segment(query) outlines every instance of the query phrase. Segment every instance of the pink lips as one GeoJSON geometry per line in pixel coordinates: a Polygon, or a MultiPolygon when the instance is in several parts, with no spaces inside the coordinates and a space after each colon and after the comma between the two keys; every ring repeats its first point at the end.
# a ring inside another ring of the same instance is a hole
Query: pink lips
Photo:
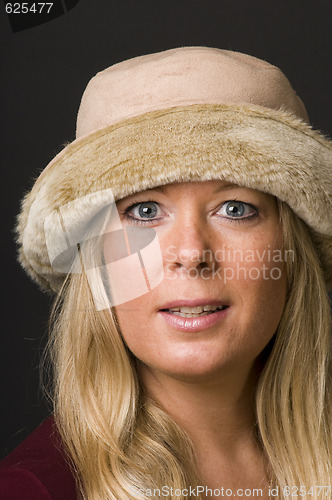
{"type": "Polygon", "coordinates": [[[172,327],[179,330],[190,332],[197,332],[212,327],[225,318],[229,311],[229,305],[223,304],[221,300],[206,300],[198,299],[196,300],[180,300],[168,303],[161,309],[158,312],[167,323],[172,327]],[[208,305],[226,305],[225,309],[217,310],[210,314],[199,317],[191,318],[186,318],[172,314],[168,309],[179,307],[195,307],[201,305],[208,305]]]}

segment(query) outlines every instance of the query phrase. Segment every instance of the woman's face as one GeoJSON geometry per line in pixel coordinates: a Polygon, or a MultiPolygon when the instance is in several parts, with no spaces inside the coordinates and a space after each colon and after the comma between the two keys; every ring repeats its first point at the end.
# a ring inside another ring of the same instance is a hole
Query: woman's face
{"type": "Polygon", "coordinates": [[[228,370],[250,368],[276,331],[285,304],[286,288],[285,260],[282,248],[282,234],[276,202],[272,196],[217,180],[213,181],[171,184],[135,194],[119,201],[117,207],[123,226],[134,226],[138,230],[148,227],[156,231],[163,259],[164,278],[158,286],[147,293],[115,307],[115,311],[125,343],[147,371],[165,374],[183,380],[220,374],[228,370]]]}

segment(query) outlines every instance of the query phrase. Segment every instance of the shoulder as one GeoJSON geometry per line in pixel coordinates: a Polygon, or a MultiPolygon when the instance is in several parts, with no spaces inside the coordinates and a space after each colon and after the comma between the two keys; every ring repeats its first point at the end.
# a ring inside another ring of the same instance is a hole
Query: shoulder
{"type": "Polygon", "coordinates": [[[75,480],[61,445],[61,441],[57,432],[53,417],[46,420],[20,445],[0,463],[0,500],[76,500],[76,493],[75,480]]]}

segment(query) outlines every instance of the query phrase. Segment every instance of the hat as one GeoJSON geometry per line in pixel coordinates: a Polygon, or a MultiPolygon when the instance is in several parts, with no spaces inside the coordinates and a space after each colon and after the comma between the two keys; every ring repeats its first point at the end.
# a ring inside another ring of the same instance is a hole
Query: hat
{"type": "Polygon", "coordinates": [[[254,57],[236,52],[206,47],[184,47],[134,58],[114,65],[97,74],[89,83],[83,95],[78,114],[76,139],[64,148],[43,171],[23,201],[17,227],[20,261],[25,270],[45,289],[58,292],[70,267],[70,255],[63,250],[78,244],[85,227],[95,215],[112,202],[137,192],[168,183],[219,179],[268,193],[287,203],[298,216],[304,220],[314,233],[316,246],[328,287],[332,285],[332,142],[310,127],[305,107],[280,69],[254,57]],[[62,267],[55,265],[56,258],[61,254],[62,267]]]}

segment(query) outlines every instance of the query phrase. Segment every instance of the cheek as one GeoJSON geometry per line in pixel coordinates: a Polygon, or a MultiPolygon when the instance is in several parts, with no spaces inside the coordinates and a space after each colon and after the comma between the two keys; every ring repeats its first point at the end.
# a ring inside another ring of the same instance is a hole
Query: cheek
{"type": "Polygon", "coordinates": [[[273,238],[263,238],[261,237],[245,243],[242,247],[242,259],[233,262],[231,268],[234,272],[235,278],[230,284],[234,292],[238,291],[239,299],[241,302],[243,312],[238,320],[245,324],[251,324],[251,329],[262,333],[266,332],[267,337],[272,336],[278,325],[285,305],[287,290],[286,266],[283,257],[283,253],[279,239],[272,245],[273,238]]]}
{"type": "Polygon", "coordinates": [[[283,276],[277,280],[273,280],[270,278],[266,280],[247,280],[243,285],[243,297],[247,304],[244,304],[244,312],[245,310],[244,319],[249,316],[253,319],[252,323],[257,327],[257,331],[265,331],[271,335],[273,335],[278,325],[284,308],[286,297],[286,281],[283,276]]]}
{"type": "Polygon", "coordinates": [[[146,333],[150,330],[146,316],[146,300],[145,296],[143,301],[141,298],[125,303],[115,307],[115,313],[120,329],[124,341],[132,352],[136,355],[136,351],[144,350],[146,344],[148,345],[148,340],[146,333]]]}

